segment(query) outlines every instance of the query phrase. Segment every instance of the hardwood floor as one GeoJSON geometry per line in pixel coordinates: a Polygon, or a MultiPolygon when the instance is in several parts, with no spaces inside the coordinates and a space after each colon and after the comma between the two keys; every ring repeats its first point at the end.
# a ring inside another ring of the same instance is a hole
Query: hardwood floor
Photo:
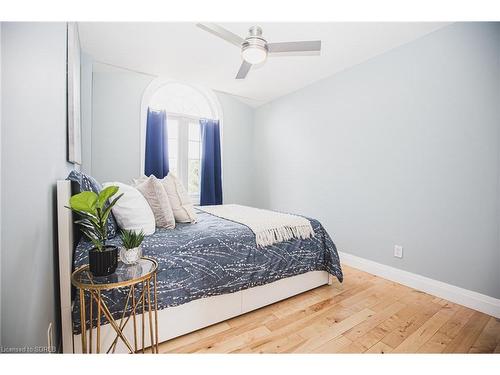
{"type": "Polygon", "coordinates": [[[160,344],[160,353],[500,353],[500,320],[487,315],[410,288],[343,265],[345,280],[343,284],[336,282],[331,286],[324,286],[252,312],[160,344]]]}

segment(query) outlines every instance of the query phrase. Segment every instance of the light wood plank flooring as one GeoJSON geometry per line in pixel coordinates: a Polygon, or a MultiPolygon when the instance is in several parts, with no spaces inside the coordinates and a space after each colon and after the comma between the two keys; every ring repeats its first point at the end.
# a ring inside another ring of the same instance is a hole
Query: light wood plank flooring
{"type": "Polygon", "coordinates": [[[336,282],[330,286],[324,286],[252,312],[160,344],[160,353],[500,353],[500,320],[490,316],[393,282],[372,275],[343,265],[345,280],[343,284],[336,282]]]}

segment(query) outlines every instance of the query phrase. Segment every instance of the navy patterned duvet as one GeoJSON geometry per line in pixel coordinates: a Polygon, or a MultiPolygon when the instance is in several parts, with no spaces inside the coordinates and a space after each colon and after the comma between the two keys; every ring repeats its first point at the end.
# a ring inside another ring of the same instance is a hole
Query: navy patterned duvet
{"type": "MultiPolygon", "coordinates": [[[[234,292],[315,270],[327,271],[342,281],[342,273],[336,248],[328,233],[317,220],[310,219],[315,236],[305,240],[295,239],[262,248],[256,247],[255,236],[249,228],[241,224],[198,211],[198,222],[194,224],[179,224],[172,230],[158,228],[154,234],[146,237],[143,243],[143,255],[152,257],[158,261],[159,267],[157,276],[158,290],[158,309],[180,305],[196,299],[234,292]]],[[[102,295],[115,319],[120,317],[127,294],[127,287],[112,291],[104,291],[102,295]]],[[[82,239],[75,250],[74,263],[75,268],[87,263],[88,251],[93,245],[82,239]]],[[[76,334],[80,333],[79,300],[76,296],[73,311],[73,329],[76,334]]],[[[121,245],[119,236],[109,240],[109,244],[121,245]]]]}

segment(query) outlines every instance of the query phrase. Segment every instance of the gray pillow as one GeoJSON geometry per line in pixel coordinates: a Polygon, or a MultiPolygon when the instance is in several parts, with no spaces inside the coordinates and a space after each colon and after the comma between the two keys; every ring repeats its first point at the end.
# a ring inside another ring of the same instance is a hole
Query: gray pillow
{"type": "Polygon", "coordinates": [[[154,176],[152,175],[141,183],[135,186],[135,187],[144,197],[148,203],[154,215],[156,226],[161,228],[174,229],[175,227],[175,220],[168,196],[160,181],[154,176]]]}
{"type": "MultiPolygon", "coordinates": [[[[74,182],[78,185],[78,192],[88,191],[92,191],[98,194],[103,189],[100,183],[92,177],[81,172],[76,170],[72,170],[69,175],[67,179],[74,182]]],[[[108,238],[112,238],[116,236],[117,232],[117,226],[116,221],[112,213],[108,216],[107,225],[107,230],[108,238]]]]}

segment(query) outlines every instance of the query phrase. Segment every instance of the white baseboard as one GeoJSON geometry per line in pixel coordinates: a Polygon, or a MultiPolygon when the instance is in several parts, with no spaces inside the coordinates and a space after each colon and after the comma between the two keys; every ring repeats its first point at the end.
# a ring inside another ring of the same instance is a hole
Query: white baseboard
{"type": "Polygon", "coordinates": [[[500,299],[495,298],[476,292],[465,289],[449,284],[409,272],[392,267],[343,252],[339,252],[341,262],[347,265],[361,270],[430,294],[490,315],[500,319],[500,299]]]}

